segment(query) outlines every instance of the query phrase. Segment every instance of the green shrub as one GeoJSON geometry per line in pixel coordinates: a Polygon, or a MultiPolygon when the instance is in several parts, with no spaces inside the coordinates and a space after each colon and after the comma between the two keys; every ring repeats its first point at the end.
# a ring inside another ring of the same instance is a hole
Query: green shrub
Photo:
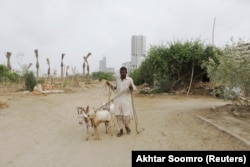
{"type": "Polygon", "coordinates": [[[114,79],[114,77],[112,73],[102,72],[93,72],[92,75],[92,77],[94,80],[97,79],[100,81],[104,80],[103,79],[111,81],[115,80],[114,79]]]}
{"type": "Polygon", "coordinates": [[[6,81],[11,82],[15,82],[17,83],[19,81],[20,77],[17,73],[9,71],[7,67],[4,65],[0,65],[0,82],[4,82],[6,81]]]}
{"type": "Polygon", "coordinates": [[[24,75],[25,85],[25,90],[33,91],[33,89],[37,84],[37,82],[33,72],[28,72],[24,75]]]}
{"type": "Polygon", "coordinates": [[[137,68],[139,69],[134,69],[129,75],[132,79],[133,77],[133,80],[135,85],[141,85],[147,82],[147,80],[145,76],[145,73],[144,75],[142,71],[141,73],[142,68],[137,68]]]}

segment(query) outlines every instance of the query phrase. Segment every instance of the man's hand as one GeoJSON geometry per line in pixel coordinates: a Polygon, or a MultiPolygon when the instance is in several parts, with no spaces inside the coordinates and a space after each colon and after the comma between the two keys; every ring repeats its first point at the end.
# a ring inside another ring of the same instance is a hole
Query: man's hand
{"type": "Polygon", "coordinates": [[[109,87],[111,84],[107,81],[106,82],[106,83],[109,87]]]}
{"type": "Polygon", "coordinates": [[[107,86],[109,86],[112,90],[116,90],[114,89],[116,88],[107,81],[106,82],[107,86]]]}
{"type": "Polygon", "coordinates": [[[129,88],[132,92],[133,89],[133,86],[131,85],[130,84],[129,88]]]}

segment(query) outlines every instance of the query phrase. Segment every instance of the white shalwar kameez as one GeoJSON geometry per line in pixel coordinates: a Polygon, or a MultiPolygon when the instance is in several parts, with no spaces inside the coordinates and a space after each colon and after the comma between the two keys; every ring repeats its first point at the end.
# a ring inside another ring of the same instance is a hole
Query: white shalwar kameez
{"type": "Polygon", "coordinates": [[[136,90],[136,88],[131,77],[126,76],[126,78],[122,80],[119,77],[116,81],[116,90],[118,94],[122,92],[123,90],[124,92],[117,97],[114,101],[115,111],[115,115],[131,116],[132,119],[133,117],[133,112],[131,100],[131,96],[130,92],[129,87],[131,84],[133,86],[133,90],[136,90]],[[127,91],[124,90],[127,89],[127,91]]]}

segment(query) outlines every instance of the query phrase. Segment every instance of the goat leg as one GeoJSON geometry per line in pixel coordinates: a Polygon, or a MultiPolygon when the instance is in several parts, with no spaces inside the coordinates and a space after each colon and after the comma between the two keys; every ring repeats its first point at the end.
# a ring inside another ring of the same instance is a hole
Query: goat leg
{"type": "Polygon", "coordinates": [[[89,136],[89,130],[87,125],[87,135],[86,139],[88,142],[89,136]]]}
{"type": "Polygon", "coordinates": [[[94,137],[95,135],[94,139],[97,140],[98,140],[98,131],[97,126],[94,126],[94,137]]]}
{"type": "Polygon", "coordinates": [[[105,122],[106,134],[108,134],[109,126],[109,122],[107,121],[105,122]]]}

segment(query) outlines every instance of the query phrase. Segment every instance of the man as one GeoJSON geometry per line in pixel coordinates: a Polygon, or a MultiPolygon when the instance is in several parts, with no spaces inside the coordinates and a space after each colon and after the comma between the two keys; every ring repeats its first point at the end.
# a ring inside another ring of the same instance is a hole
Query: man
{"type": "Polygon", "coordinates": [[[116,85],[114,86],[107,82],[106,83],[111,89],[116,90],[119,95],[117,97],[114,101],[115,113],[118,125],[119,131],[119,132],[117,135],[117,137],[119,137],[123,135],[123,128],[125,127],[127,133],[128,135],[131,131],[130,127],[129,126],[131,117],[133,110],[131,100],[131,91],[136,90],[136,88],[133,82],[133,79],[128,76],[127,75],[127,68],[125,67],[121,67],[120,70],[120,77],[118,77],[116,81],[116,85]]]}

